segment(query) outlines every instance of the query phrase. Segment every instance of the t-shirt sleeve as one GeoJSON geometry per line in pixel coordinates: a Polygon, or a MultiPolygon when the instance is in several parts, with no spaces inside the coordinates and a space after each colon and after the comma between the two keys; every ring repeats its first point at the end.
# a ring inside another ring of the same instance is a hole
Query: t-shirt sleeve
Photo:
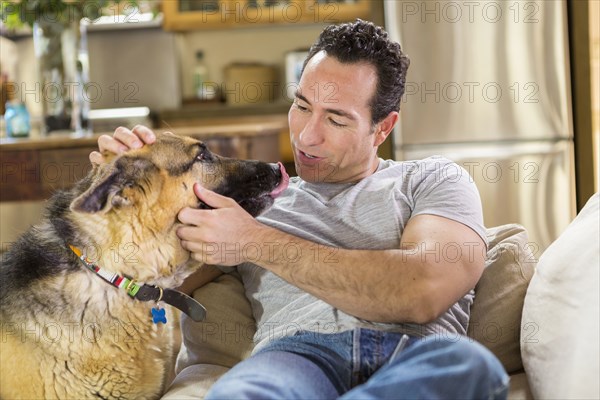
{"type": "Polygon", "coordinates": [[[431,157],[417,163],[411,174],[410,191],[413,208],[411,215],[430,214],[447,218],[461,223],[473,229],[483,240],[487,247],[486,229],[484,225],[481,199],[474,180],[466,170],[457,164],[443,157],[431,157]]]}

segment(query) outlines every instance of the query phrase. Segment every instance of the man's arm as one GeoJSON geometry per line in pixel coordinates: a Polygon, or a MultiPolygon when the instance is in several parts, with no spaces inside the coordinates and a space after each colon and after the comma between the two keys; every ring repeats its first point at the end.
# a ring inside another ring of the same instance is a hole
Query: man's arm
{"type": "Polygon", "coordinates": [[[195,258],[210,264],[233,265],[245,261],[250,261],[276,274],[285,280],[347,313],[374,322],[402,322],[427,323],[438,317],[475,286],[483,270],[486,245],[476,232],[462,224],[446,218],[432,215],[417,215],[409,221],[402,235],[401,248],[389,250],[352,250],[327,247],[285,233],[260,223],[251,217],[232,200],[202,188],[195,187],[197,196],[215,209],[211,210],[183,209],[179,216],[180,220],[188,225],[179,229],[178,233],[184,247],[193,252],[195,258]],[[288,254],[291,248],[294,254],[288,254]]]}
{"type": "Polygon", "coordinates": [[[482,273],[484,262],[484,243],[474,231],[462,224],[445,218],[432,215],[419,215],[409,221],[402,235],[401,249],[383,250],[353,250],[321,248],[320,253],[325,256],[330,251],[330,260],[314,258],[316,244],[287,235],[284,239],[279,232],[264,230],[265,240],[294,241],[295,247],[308,255],[293,263],[287,263],[285,254],[277,260],[261,259],[261,266],[275,273],[284,279],[349,314],[374,322],[402,322],[427,323],[437,318],[474,287],[482,273]]]}

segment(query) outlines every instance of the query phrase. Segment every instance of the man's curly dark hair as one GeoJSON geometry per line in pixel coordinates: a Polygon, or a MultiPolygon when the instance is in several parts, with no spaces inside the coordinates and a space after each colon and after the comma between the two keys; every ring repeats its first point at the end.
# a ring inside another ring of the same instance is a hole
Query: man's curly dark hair
{"type": "Polygon", "coordinates": [[[367,63],[373,65],[376,69],[378,78],[376,91],[374,97],[371,101],[372,123],[376,124],[393,111],[399,111],[401,99],[405,89],[406,75],[411,60],[402,52],[400,44],[389,39],[388,34],[384,29],[370,22],[358,19],[353,22],[326,27],[311,47],[303,66],[302,72],[309,61],[314,55],[323,50],[340,62],[349,64],[358,63],[367,63]]]}

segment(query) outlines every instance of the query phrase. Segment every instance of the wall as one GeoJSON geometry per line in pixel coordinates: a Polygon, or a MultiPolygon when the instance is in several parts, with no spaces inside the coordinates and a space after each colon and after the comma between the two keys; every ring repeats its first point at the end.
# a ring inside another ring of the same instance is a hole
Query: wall
{"type": "Polygon", "coordinates": [[[196,50],[203,50],[211,80],[218,82],[223,82],[223,67],[233,62],[259,62],[278,67],[280,81],[284,83],[284,61],[287,51],[310,47],[325,26],[324,24],[275,26],[267,28],[252,27],[218,31],[198,31],[185,34],[177,35],[176,39],[181,63],[182,82],[182,92],[185,98],[193,96],[193,90],[192,69],[194,65],[196,50]]]}
{"type": "MultiPolygon", "coordinates": [[[[159,29],[147,29],[135,30],[88,32],[88,47],[90,66],[90,80],[93,89],[88,91],[88,97],[92,109],[97,109],[119,107],[148,106],[154,109],[161,109],[167,107],[178,107],[180,95],[178,80],[178,64],[173,35],[166,33],[159,29]]],[[[18,54],[18,79],[27,91],[33,92],[37,81],[37,62],[34,55],[33,40],[28,37],[17,40],[18,54]]],[[[41,115],[41,103],[35,94],[25,94],[26,103],[32,115],[41,115]]]]}

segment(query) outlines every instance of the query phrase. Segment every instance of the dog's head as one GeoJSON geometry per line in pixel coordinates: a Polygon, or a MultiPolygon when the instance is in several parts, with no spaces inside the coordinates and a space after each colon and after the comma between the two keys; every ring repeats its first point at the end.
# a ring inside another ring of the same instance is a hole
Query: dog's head
{"type": "Polygon", "coordinates": [[[229,159],[214,154],[199,140],[165,133],[157,135],[156,142],[114,158],[108,163],[96,167],[92,173],[91,185],[72,202],[71,208],[79,222],[87,220],[87,231],[93,231],[95,226],[113,241],[129,243],[139,247],[139,256],[145,256],[158,251],[165,254],[165,260],[172,268],[185,262],[189,256],[181,247],[174,231],[179,224],[177,216],[183,207],[203,207],[193,191],[193,184],[198,182],[208,189],[232,198],[254,217],[270,206],[274,200],[287,186],[289,178],[282,165],[261,162],[229,159]]]}

